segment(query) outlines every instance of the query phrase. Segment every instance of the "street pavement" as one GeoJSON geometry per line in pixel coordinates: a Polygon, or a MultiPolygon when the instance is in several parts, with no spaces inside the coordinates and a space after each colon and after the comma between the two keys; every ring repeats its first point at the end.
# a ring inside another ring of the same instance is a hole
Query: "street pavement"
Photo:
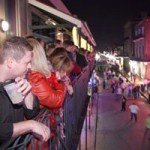
{"type": "Polygon", "coordinates": [[[81,144],[79,149],[84,150],[138,150],[150,150],[150,131],[147,135],[143,134],[145,133],[145,120],[148,115],[150,112],[150,105],[140,100],[135,100],[131,99],[127,100],[127,108],[125,112],[120,111],[121,109],[121,101],[117,100],[116,101],[115,94],[113,94],[108,90],[104,90],[96,96],[95,96],[91,113],[91,115],[90,116],[88,111],[87,116],[87,128],[88,126],[87,135],[87,148],[86,145],[86,120],[84,123],[81,136],[81,144]],[[138,116],[138,120],[136,123],[134,120],[130,121],[130,114],[129,105],[133,103],[134,102],[138,105],[139,109],[138,116]],[[89,130],[89,117],[90,119],[90,126],[91,128],[89,130]],[[96,118],[96,113],[98,114],[97,119],[96,118]],[[96,119],[97,121],[97,129],[96,126],[96,119]],[[95,149],[94,147],[95,144],[95,149]]]}

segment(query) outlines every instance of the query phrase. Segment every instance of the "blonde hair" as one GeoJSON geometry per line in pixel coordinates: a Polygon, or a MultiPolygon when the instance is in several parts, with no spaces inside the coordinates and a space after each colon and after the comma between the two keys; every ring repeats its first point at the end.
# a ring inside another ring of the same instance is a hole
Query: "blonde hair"
{"type": "Polygon", "coordinates": [[[45,76],[49,76],[50,74],[50,68],[49,68],[45,52],[42,46],[41,45],[36,39],[32,38],[29,38],[27,39],[29,43],[33,48],[33,57],[31,63],[33,71],[34,70],[44,74],[45,76]]]}

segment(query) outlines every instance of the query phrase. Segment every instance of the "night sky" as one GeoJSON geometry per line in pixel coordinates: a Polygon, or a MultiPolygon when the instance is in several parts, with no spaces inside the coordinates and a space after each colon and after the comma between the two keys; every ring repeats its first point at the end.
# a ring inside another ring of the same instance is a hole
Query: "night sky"
{"type": "Polygon", "coordinates": [[[103,50],[107,48],[111,48],[118,44],[122,44],[123,42],[123,27],[127,20],[128,21],[131,17],[136,16],[140,16],[140,12],[149,11],[150,11],[150,0],[62,0],[72,14],[76,14],[79,18],[87,22],[89,26],[95,40],[97,44],[97,49],[99,50],[103,50]]]}

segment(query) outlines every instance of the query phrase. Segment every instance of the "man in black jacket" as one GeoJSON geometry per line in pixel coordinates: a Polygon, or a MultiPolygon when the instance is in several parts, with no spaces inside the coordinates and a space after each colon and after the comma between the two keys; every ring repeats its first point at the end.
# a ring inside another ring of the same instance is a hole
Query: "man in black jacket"
{"type": "Polygon", "coordinates": [[[78,47],[74,45],[73,41],[67,40],[65,42],[64,40],[63,46],[64,44],[64,48],[67,50],[68,54],[68,57],[69,55],[70,59],[72,59],[74,63],[75,63],[82,68],[86,67],[87,66],[87,62],[85,56],[79,53],[78,51],[78,47]]]}
{"type": "Polygon", "coordinates": [[[1,71],[0,78],[0,145],[12,138],[28,133],[34,133],[42,138],[43,141],[47,141],[49,139],[50,135],[50,131],[48,127],[43,124],[33,120],[28,120],[24,121],[24,116],[28,119],[30,119],[38,114],[38,107],[33,105],[37,99],[32,95],[31,91],[31,87],[29,83],[25,78],[25,76],[31,67],[32,52],[32,48],[26,40],[26,39],[19,37],[12,37],[12,38],[5,40],[1,47],[0,48],[0,73],[1,71]],[[6,83],[11,80],[14,80],[18,92],[22,94],[23,98],[22,104],[13,104],[7,93],[4,88],[5,83],[6,83]]]}

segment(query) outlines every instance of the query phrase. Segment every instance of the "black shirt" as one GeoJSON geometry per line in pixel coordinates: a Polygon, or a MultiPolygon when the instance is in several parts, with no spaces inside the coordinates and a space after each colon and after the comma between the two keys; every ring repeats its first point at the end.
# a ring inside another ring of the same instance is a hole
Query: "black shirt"
{"type": "Polygon", "coordinates": [[[87,62],[85,56],[77,52],[67,52],[69,58],[75,63],[82,68],[86,67],[87,66],[87,62]]]}
{"type": "Polygon", "coordinates": [[[36,98],[34,99],[34,103],[37,103],[34,106],[33,110],[27,109],[25,106],[21,105],[16,105],[12,104],[12,103],[3,87],[3,83],[0,83],[0,145],[11,138],[13,133],[13,123],[16,123],[24,120],[24,116],[25,117],[28,119],[30,119],[36,116],[39,112],[38,103],[38,99],[36,98]]]}
{"type": "Polygon", "coordinates": [[[86,67],[87,66],[87,62],[85,56],[77,52],[76,53],[76,63],[82,68],[86,67]]]}

